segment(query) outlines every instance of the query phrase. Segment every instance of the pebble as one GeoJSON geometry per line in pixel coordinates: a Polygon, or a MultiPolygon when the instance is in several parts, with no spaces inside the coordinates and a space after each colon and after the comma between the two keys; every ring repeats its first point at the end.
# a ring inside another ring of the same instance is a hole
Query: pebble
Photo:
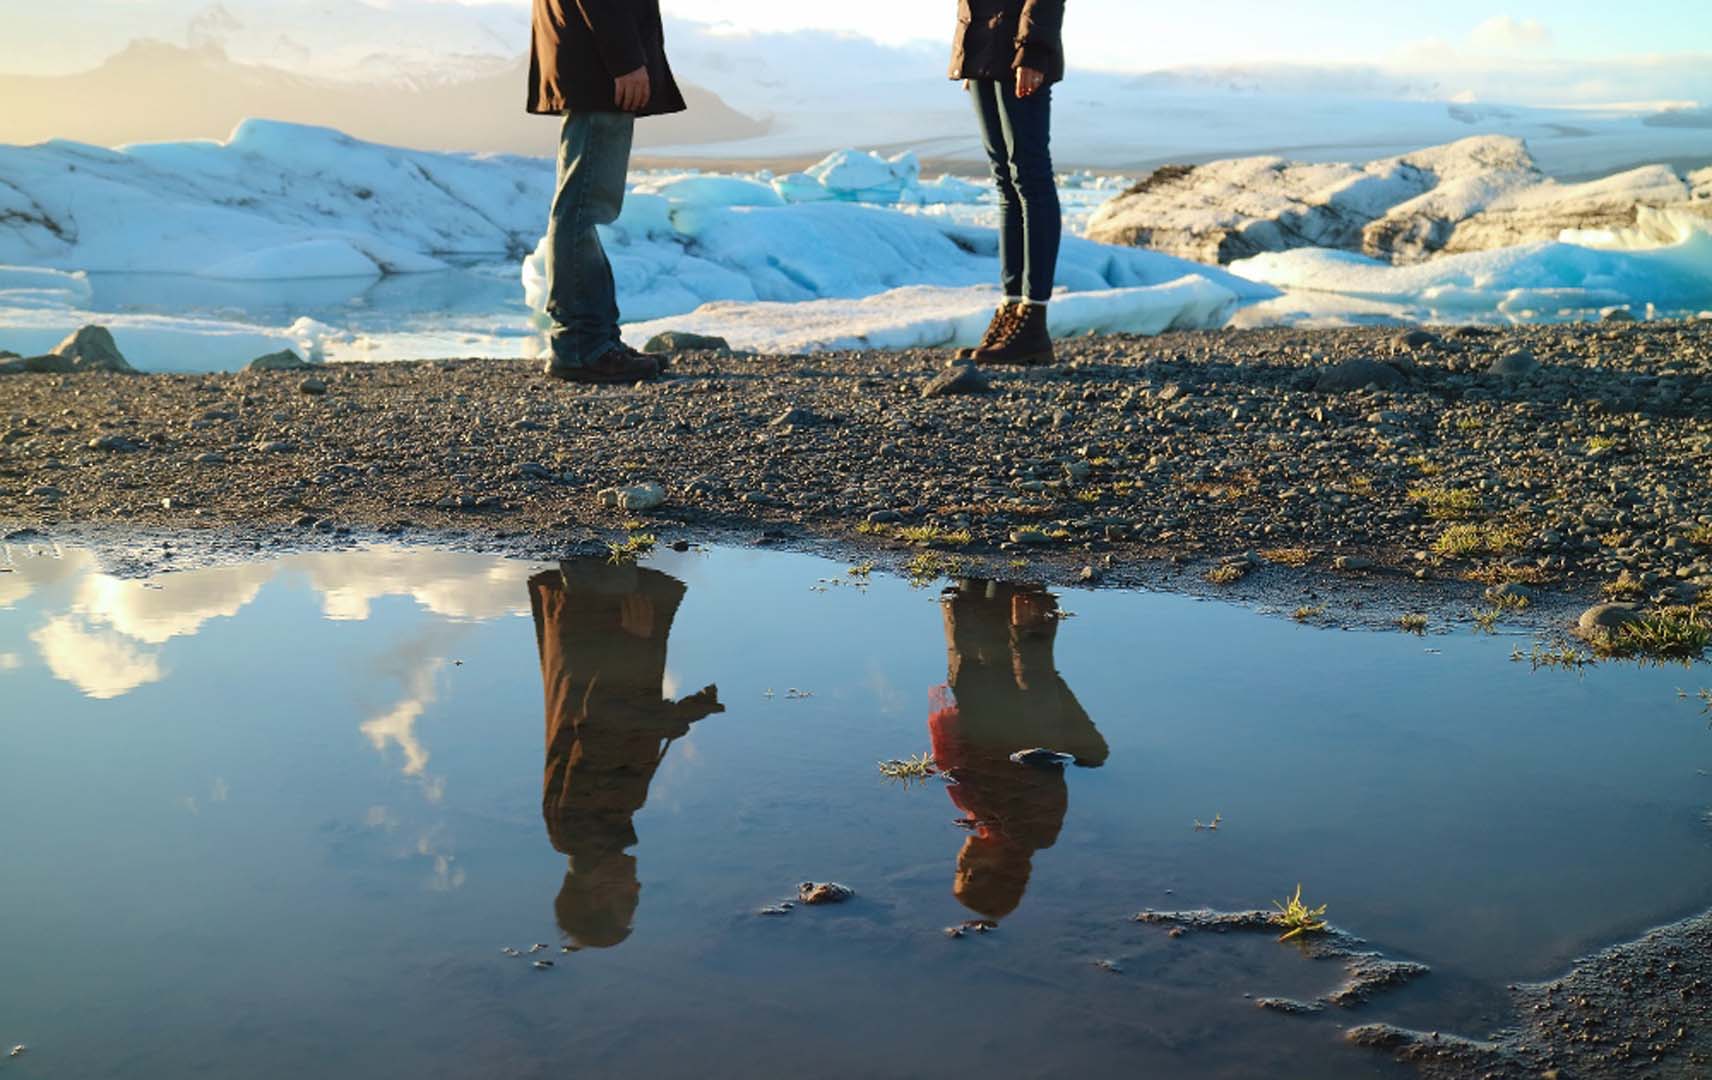
{"type": "Polygon", "coordinates": [[[855,894],[853,889],[835,882],[818,883],[804,882],[799,887],[798,899],[806,905],[820,905],[841,903],[850,900],[855,894]]]}
{"type": "Polygon", "coordinates": [[[328,386],[326,382],[317,378],[309,378],[302,381],[298,388],[301,394],[312,396],[324,396],[328,391],[328,386]]]}
{"type": "Polygon", "coordinates": [[[977,367],[969,363],[958,363],[946,368],[929,381],[922,389],[922,396],[929,399],[955,395],[980,394],[990,392],[992,388],[991,382],[977,367]]]}

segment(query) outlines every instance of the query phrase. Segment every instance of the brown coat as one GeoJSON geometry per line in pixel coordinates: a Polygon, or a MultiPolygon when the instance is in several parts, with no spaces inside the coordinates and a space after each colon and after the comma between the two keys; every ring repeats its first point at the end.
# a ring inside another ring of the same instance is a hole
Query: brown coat
{"type": "Polygon", "coordinates": [[[950,78],[1010,81],[1020,66],[1044,72],[1048,85],[1062,80],[1066,72],[1062,40],[1065,0],[959,0],[958,21],[950,71],[950,78]]]}
{"type": "Polygon", "coordinates": [[[530,113],[559,115],[569,112],[617,112],[615,79],[646,67],[652,84],[651,101],[637,116],[655,116],[685,111],[685,101],[667,62],[659,0],[533,0],[533,45],[527,107],[530,113]]]}

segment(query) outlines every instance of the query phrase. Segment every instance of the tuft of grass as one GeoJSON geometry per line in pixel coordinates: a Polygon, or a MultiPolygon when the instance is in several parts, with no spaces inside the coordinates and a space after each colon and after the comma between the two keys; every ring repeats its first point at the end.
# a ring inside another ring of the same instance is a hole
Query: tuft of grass
{"type": "Polygon", "coordinates": [[[1278,913],[1271,916],[1272,923],[1286,931],[1278,938],[1281,943],[1305,934],[1325,931],[1328,925],[1324,918],[1327,911],[1327,904],[1312,909],[1302,901],[1302,887],[1299,883],[1294,896],[1286,902],[1273,901],[1278,913]]]}
{"type": "Polygon", "coordinates": [[[967,529],[950,530],[936,525],[925,524],[898,528],[894,534],[897,538],[912,544],[925,545],[937,545],[959,547],[966,546],[973,541],[972,533],[967,529]]]}
{"type": "Polygon", "coordinates": [[[615,565],[634,563],[652,551],[657,545],[657,538],[651,533],[632,532],[626,539],[620,542],[608,542],[609,562],[615,565]]]}
{"type": "Polygon", "coordinates": [[[924,754],[878,762],[878,769],[883,778],[908,786],[925,781],[938,774],[940,770],[931,754],[924,754]]]}
{"type": "Polygon", "coordinates": [[[1440,475],[1444,472],[1444,466],[1423,455],[1417,455],[1407,459],[1406,464],[1417,469],[1423,477],[1431,478],[1440,475]]]}
{"type": "Polygon", "coordinates": [[[1712,618],[1693,608],[1671,607],[1647,613],[1637,621],[1625,625],[1593,642],[1594,650],[1603,656],[1621,659],[1668,660],[1691,663],[1703,656],[1712,643],[1712,618]]]}
{"type": "Polygon", "coordinates": [[[1589,438],[1586,442],[1585,447],[1586,452],[1590,454],[1596,454],[1615,449],[1620,446],[1619,440],[1611,436],[1600,435],[1589,438]]]}
{"type": "Polygon", "coordinates": [[[1615,580],[1605,583],[1602,587],[1602,593],[1607,600],[1637,600],[1643,598],[1647,591],[1645,585],[1625,568],[1615,580]]]}
{"type": "Polygon", "coordinates": [[[1404,631],[1418,635],[1425,635],[1429,625],[1428,615],[1417,613],[1409,613],[1399,617],[1399,625],[1404,631]]]}
{"type": "Polygon", "coordinates": [[[873,562],[869,561],[849,568],[847,572],[852,577],[863,579],[869,578],[875,570],[875,566],[873,562]]]}
{"type": "Polygon", "coordinates": [[[1021,558],[1014,558],[1009,561],[1008,565],[1011,569],[1018,570],[1028,569],[1029,564],[1028,560],[1021,558]]]}
{"type": "Polygon", "coordinates": [[[1321,606],[1310,606],[1304,605],[1296,609],[1292,616],[1296,622],[1307,622],[1322,617],[1325,613],[1325,608],[1321,606]]]}
{"type": "Polygon", "coordinates": [[[1494,598],[1495,605],[1499,608],[1520,611],[1528,609],[1532,603],[1531,599],[1525,595],[1515,594],[1500,594],[1494,598]]]}
{"type": "Polygon", "coordinates": [[[1246,567],[1240,564],[1224,563],[1209,569],[1204,576],[1207,581],[1215,585],[1226,586],[1240,581],[1247,575],[1248,571],[1246,567]]]}
{"type": "Polygon", "coordinates": [[[1211,821],[1207,823],[1203,823],[1198,818],[1194,820],[1194,827],[1196,831],[1218,831],[1222,824],[1222,813],[1215,813],[1211,821]]]}
{"type": "Polygon", "coordinates": [[[1422,485],[1410,488],[1407,493],[1409,500],[1422,503],[1431,518],[1444,521],[1463,521],[1476,517],[1485,510],[1484,498],[1474,490],[1422,485]]]}
{"type": "Polygon", "coordinates": [[[1454,423],[1454,427],[1460,432],[1471,432],[1481,430],[1485,425],[1485,421],[1481,418],[1468,413],[1457,418],[1454,423]]]}
{"type": "Polygon", "coordinates": [[[1548,647],[1536,642],[1531,652],[1525,654],[1518,648],[1513,651],[1511,658],[1513,662],[1530,662],[1534,671],[1543,669],[1579,671],[1597,662],[1596,658],[1570,645],[1562,643],[1548,647]]]}
{"type": "Polygon", "coordinates": [[[863,535],[878,535],[883,534],[887,528],[883,525],[863,521],[856,524],[856,532],[863,535]]]}
{"type": "Polygon", "coordinates": [[[1097,504],[1103,497],[1103,491],[1097,486],[1078,490],[1073,496],[1075,500],[1085,504],[1097,504]]]}
{"type": "Polygon", "coordinates": [[[912,587],[922,588],[934,583],[943,577],[952,577],[960,575],[968,564],[966,559],[958,556],[947,556],[938,552],[930,551],[917,554],[904,565],[912,587]]]}
{"type": "Polygon", "coordinates": [[[1687,542],[1698,547],[1707,548],[1712,548],[1712,525],[1702,525],[1691,529],[1685,536],[1687,542]]]}
{"type": "Polygon", "coordinates": [[[1304,568],[1313,562],[1316,556],[1312,550],[1301,547],[1283,547],[1263,550],[1260,554],[1269,562],[1297,569],[1304,568]]]}
{"type": "Polygon", "coordinates": [[[1475,609],[1471,614],[1478,632],[1489,634],[1495,633],[1496,627],[1504,612],[1503,608],[1496,606],[1486,609],[1475,609]]]}
{"type": "Polygon", "coordinates": [[[1433,550],[1439,555],[1450,558],[1466,558],[1481,554],[1501,555],[1510,553],[1522,547],[1523,539],[1518,530],[1503,525],[1470,523],[1449,526],[1434,543],[1433,550]]]}

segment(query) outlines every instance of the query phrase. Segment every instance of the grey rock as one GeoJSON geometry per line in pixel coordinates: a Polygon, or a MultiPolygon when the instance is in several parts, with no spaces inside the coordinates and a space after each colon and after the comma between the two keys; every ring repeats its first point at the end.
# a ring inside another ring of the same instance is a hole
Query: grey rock
{"type": "Polygon", "coordinates": [[[89,449],[118,453],[133,453],[145,449],[144,445],[124,436],[116,435],[110,435],[93,439],[87,444],[89,449]]]}
{"type": "Polygon", "coordinates": [[[525,479],[552,480],[556,478],[554,473],[539,463],[531,461],[521,464],[518,470],[521,477],[525,479]]]}
{"type": "Polygon", "coordinates": [[[1340,392],[1357,390],[1372,386],[1382,389],[1397,389],[1407,384],[1407,378],[1396,366],[1367,358],[1352,358],[1322,370],[1316,381],[1315,388],[1321,392],[1340,392]]]}
{"type": "Polygon", "coordinates": [[[302,394],[310,396],[324,396],[328,391],[328,386],[325,381],[315,378],[310,378],[302,381],[298,388],[302,394]]]}
{"type": "Polygon", "coordinates": [[[1412,329],[1403,332],[1393,339],[1392,344],[1394,351],[1405,352],[1414,352],[1440,344],[1441,340],[1436,334],[1420,329],[1412,329]]]}
{"type": "Polygon", "coordinates": [[[1334,568],[1341,571],[1362,571],[1372,569],[1375,565],[1372,560],[1361,556],[1344,555],[1336,557],[1333,561],[1334,568]]]}
{"type": "Polygon", "coordinates": [[[1596,605],[1586,610],[1578,621],[1578,630],[1585,637],[1592,639],[1607,637],[1627,625],[1640,621],[1642,616],[1638,604],[1615,602],[1596,605]]]}
{"type": "Polygon", "coordinates": [[[798,898],[801,903],[812,906],[846,902],[855,896],[854,890],[847,886],[834,882],[817,883],[804,881],[799,887],[798,898]]]}
{"type": "Polygon", "coordinates": [[[815,427],[823,423],[823,419],[810,410],[793,407],[770,422],[769,427],[779,429],[791,429],[815,427]]]}
{"type": "Polygon", "coordinates": [[[110,332],[103,326],[91,325],[82,328],[70,335],[52,350],[52,355],[71,361],[73,371],[81,372],[92,371],[135,373],[135,369],[129,364],[120,352],[110,332]]]}
{"type": "Polygon", "coordinates": [[[208,464],[217,465],[226,464],[228,460],[225,454],[217,452],[207,452],[199,455],[195,460],[201,464],[208,464]]]}
{"type": "Polygon", "coordinates": [[[254,372],[283,371],[297,371],[312,370],[323,366],[301,358],[297,353],[288,349],[255,358],[246,366],[246,370],[254,372]]]}
{"type": "Polygon", "coordinates": [[[1637,319],[1628,307],[1612,307],[1601,311],[1601,320],[1606,323],[1633,322],[1637,319]]]}
{"type": "Polygon", "coordinates": [[[1021,529],[1011,532],[1011,542],[1024,545],[1037,546],[1047,545],[1053,543],[1053,539],[1043,532],[1035,529],[1021,529]]]}
{"type": "Polygon", "coordinates": [[[922,390],[923,398],[935,398],[952,395],[978,394],[991,391],[991,383],[983,373],[972,364],[955,364],[940,372],[922,390]]]}
{"type": "Polygon", "coordinates": [[[1487,368],[1487,373],[1506,378],[1523,378],[1537,372],[1541,366],[1532,351],[1522,349],[1505,354],[1494,359],[1487,368]]]}
{"type": "Polygon", "coordinates": [[[1185,396],[1186,392],[1183,386],[1178,383],[1170,383],[1161,388],[1155,395],[1156,400],[1169,403],[1180,399],[1185,396]]]}
{"type": "Polygon", "coordinates": [[[653,337],[645,343],[642,352],[650,354],[666,354],[682,352],[713,351],[730,351],[731,347],[726,339],[720,337],[680,331],[666,331],[653,337]]]}
{"type": "Polygon", "coordinates": [[[904,519],[902,514],[894,510],[879,510],[869,514],[866,520],[868,524],[873,525],[891,524],[900,522],[904,519]]]}

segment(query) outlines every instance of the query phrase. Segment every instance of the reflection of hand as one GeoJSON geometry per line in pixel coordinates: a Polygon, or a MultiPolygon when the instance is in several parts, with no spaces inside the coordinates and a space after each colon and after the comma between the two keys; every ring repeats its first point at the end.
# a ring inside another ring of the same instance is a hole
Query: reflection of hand
{"type": "Polygon", "coordinates": [[[1012,626],[1018,628],[1038,627],[1050,621],[1052,616],[1053,602],[1050,595],[1044,593],[1018,592],[1012,596],[1010,617],[1012,626]]]}
{"type": "Polygon", "coordinates": [[[620,628],[634,638],[647,639],[653,637],[655,616],[653,603],[647,596],[640,594],[627,594],[621,598],[620,628]]]}
{"type": "Polygon", "coordinates": [[[1016,75],[1016,93],[1019,98],[1028,98],[1041,89],[1045,83],[1045,74],[1038,70],[1026,67],[1018,67],[1016,75]]]}

